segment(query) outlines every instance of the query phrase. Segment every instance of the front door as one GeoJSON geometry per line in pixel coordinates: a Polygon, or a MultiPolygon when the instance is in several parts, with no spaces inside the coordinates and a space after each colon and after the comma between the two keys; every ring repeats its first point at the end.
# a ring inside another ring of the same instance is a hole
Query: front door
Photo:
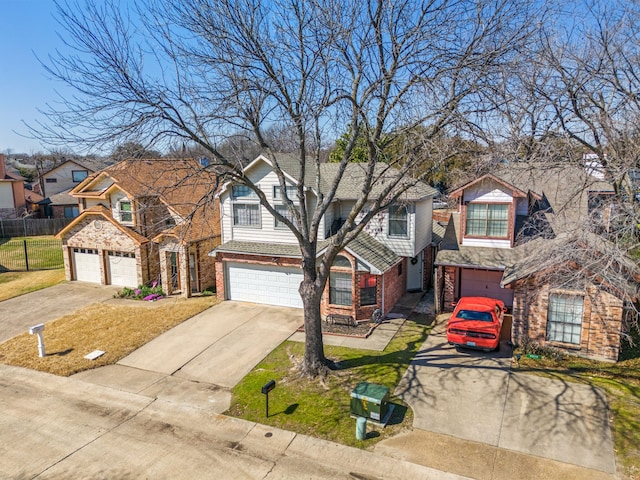
{"type": "Polygon", "coordinates": [[[408,260],[407,265],[407,291],[419,291],[423,289],[423,271],[424,261],[423,257],[424,253],[421,251],[417,256],[412,258],[408,260]]]}

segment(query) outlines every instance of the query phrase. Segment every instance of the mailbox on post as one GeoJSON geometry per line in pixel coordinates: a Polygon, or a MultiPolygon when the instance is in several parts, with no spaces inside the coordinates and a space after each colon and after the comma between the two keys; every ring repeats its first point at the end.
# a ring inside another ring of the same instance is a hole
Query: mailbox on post
{"type": "Polygon", "coordinates": [[[269,413],[269,392],[273,390],[275,388],[276,384],[275,380],[271,380],[264,385],[263,385],[261,389],[261,393],[265,395],[266,403],[266,416],[268,419],[269,413]]]}
{"type": "Polygon", "coordinates": [[[44,341],[43,336],[44,324],[43,323],[33,326],[29,330],[30,335],[37,335],[38,339],[38,351],[40,357],[45,357],[46,355],[44,341]]]}

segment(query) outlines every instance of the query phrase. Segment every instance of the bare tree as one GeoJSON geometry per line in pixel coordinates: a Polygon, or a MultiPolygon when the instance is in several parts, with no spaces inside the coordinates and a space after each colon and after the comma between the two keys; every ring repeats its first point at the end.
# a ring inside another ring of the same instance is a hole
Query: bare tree
{"type": "MultiPolygon", "coordinates": [[[[572,165],[591,174],[580,178],[567,178],[563,194],[566,201],[556,207],[555,215],[562,219],[562,234],[558,240],[540,246],[532,260],[552,283],[559,285],[593,283],[615,292],[632,311],[637,306],[640,250],[640,208],[629,173],[640,168],[640,139],[638,128],[640,117],[640,37],[638,33],[639,7],[633,2],[587,0],[583,2],[566,2],[558,11],[560,16],[555,24],[545,24],[530,45],[528,62],[505,74],[496,89],[494,114],[497,119],[491,138],[498,141],[493,152],[504,152],[505,157],[531,165],[531,169],[549,169],[572,165]],[[597,193],[605,183],[613,187],[613,191],[597,193]],[[576,209],[584,209],[581,215],[575,215],[576,209]]],[[[549,239],[549,225],[537,218],[525,231],[529,237],[532,233],[549,239]]],[[[627,318],[634,327],[639,328],[637,310],[627,318]]]]}
{"type": "Polygon", "coordinates": [[[519,49],[523,50],[541,15],[526,2],[383,0],[149,0],[128,11],[113,1],[59,6],[58,15],[66,41],[77,53],[51,56],[46,70],[54,77],[75,88],[78,96],[65,99],[64,108],[47,109],[47,121],[31,129],[44,142],[104,149],[127,140],[143,138],[154,146],[185,144],[198,146],[207,152],[222,179],[247,185],[256,192],[264,208],[295,233],[302,253],[303,280],[299,289],[304,307],[306,343],[303,373],[314,375],[326,368],[321,332],[320,301],[334,256],[376,215],[420,179],[410,176],[421,159],[409,146],[385,163],[378,148],[384,135],[401,134],[423,124],[427,139],[478,121],[487,90],[519,49]],[[242,174],[242,163],[219,148],[229,136],[245,135],[272,159],[284,193],[285,177],[278,161],[278,147],[283,145],[299,159],[297,200],[284,197],[291,219],[281,216],[266,200],[265,195],[242,174]],[[359,137],[366,137],[367,161],[363,164],[360,197],[323,256],[316,261],[318,231],[359,137]],[[336,175],[326,192],[319,168],[326,146],[346,130],[350,131],[336,175]],[[308,210],[303,200],[306,187],[319,191],[315,208],[308,210]],[[305,180],[309,171],[316,175],[312,182],[305,180]]]}

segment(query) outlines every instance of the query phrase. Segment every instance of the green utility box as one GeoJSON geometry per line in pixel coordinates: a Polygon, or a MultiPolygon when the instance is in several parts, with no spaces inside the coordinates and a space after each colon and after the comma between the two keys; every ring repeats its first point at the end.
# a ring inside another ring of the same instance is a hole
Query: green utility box
{"type": "Polygon", "coordinates": [[[378,422],[382,422],[386,417],[389,407],[388,401],[389,397],[389,388],[384,386],[361,381],[351,393],[351,414],[362,417],[369,418],[378,422]]]}

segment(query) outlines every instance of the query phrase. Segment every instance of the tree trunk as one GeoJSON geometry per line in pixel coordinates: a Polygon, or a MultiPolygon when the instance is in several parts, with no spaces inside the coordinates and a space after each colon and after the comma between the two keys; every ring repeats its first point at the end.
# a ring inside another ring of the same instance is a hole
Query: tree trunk
{"type": "Polygon", "coordinates": [[[305,351],[304,357],[301,369],[301,374],[310,377],[315,377],[325,372],[327,368],[323,345],[320,306],[322,295],[322,289],[318,288],[315,283],[315,271],[311,276],[310,272],[304,271],[304,278],[299,290],[301,295],[304,309],[305,351]]]}

